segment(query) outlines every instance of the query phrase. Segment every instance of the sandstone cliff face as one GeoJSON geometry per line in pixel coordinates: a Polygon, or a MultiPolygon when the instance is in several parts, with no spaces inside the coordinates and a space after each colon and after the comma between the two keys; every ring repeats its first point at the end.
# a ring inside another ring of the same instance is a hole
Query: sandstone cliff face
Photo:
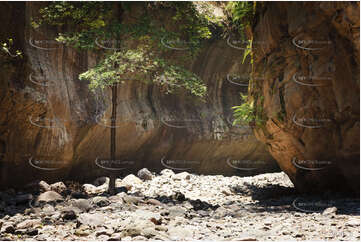
{"type": "Polygon", "coordinates": [[[1,28],[1,38],[13,37],[16,41],[15,47],[24,51],[23,60],[15,60],[6,56],[2,56],[3,67],[0,74],[1,91],[0,140],[1,155],[0,166],[0,187],[6,187],[18,185],[40,179],[52,180],[63,179],[86,180],[112,172],[116,175],[131,173],[145,167],[155,171],[169,167],[206,174],[244,175],[277,170],[277,165],[266,149],[265,145],[256,139],[250,127],[232,127],[231,107],[240,104],[239,92],[247,93],[247,87],[229,82],[227,75],[243,75],[249,72],[249,64],[241,65],[241,51],[231,47],[223,40],[213,40],[206,44],[198,58],[189,67],[207,83],[209,97],[205,103],[200,102],[180,88],[175,94],[167,94],[162,86],[133,81],[127,81],[117,87],[117,111],[116,132],[116,160],[110,160],[110,133],[111,93],[110,88],[91,94],[86,83],[79,81],[78,75],[97,63],[103,53],[78,51],[54,42],[57,33],[56,29],[43,29],[35,32],[30,25],[30,19],[36,15],[42,3],[3,3],[1,9],[2,23],[16,23],[1,28]]]}
{"type": "Polygon", "coordinates": [[[107,88],[94,94],[90,92],[86,83],[78,80],[78,75],[94,65],[101,59],[102,51],[94,52],[80,51],[52,42],[58,30],[53,28],[46,28],[35,32],[30,26],[30,18],[35,16],[43,3],[2,3],[0,18],[4,24],[0,31],[1,39],[14,37],[16,48],[23,50],[25,56],[21,60],[2,55],[0,75],[0,187],[19,185],[38,179],[54,180],[61,179],[85,180],[111,173],[117,175],[134,172],[143,167],[156,171],[167,167],[207,174],[246,175],[277,169],[273,157],[288,175],[300,192],[314,192],[327,189],[359,192],[359,2],[319,2],[307,3],[291,2],[263,3],[257,4],[256,23],[252,26],[254,63],[253,68],[253,80],[249,94],[256,99],[257,108],[263,109],[264,125],[253,130],[248,127],[233,127],[230,107],[240,104],[239,93],[247,93],[247,86],[232,83],[232,75],[247,76],[250,71],[250,64],[241,64],[243,51],[232,47],[223,39],[214,39],[206,43],[200,55],[188,66],[207,83],[208,97],[205,103],[199,101],[180,88],[173,94],[167,94],[163,86],[157,84],[128,81],[117,87],[116,147],[116,160],[110,160],[110,139],[111,89],[107,88]]]}
{"type": "Polygon", "coordinates": [[[351,188],[359,193],[359,171],[360,159],[359,134],[360,130],[359,117],[360,103],[359,56],[359,2],[317,2],[307,3],[295,2],[279,3],[265,3],[258,11],[257,22],[253,27],[255,64],[254,69],[255,82],[252,87],[251,95],[257,98],[257,106],[262,108],[268,118],[264,126],[255,130],[257,138],[266,144],[272,156],[276,159],[282,170],[286,172],[298,190],[305,192],[311,192],[329,189],[346,191],[351,188]]]}

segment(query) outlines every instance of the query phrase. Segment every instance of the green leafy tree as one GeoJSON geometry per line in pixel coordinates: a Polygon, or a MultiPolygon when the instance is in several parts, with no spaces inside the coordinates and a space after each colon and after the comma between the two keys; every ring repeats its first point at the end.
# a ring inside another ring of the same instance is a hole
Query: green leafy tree
{"type": "Polygon", "coordinates": [[[163,85],[167,85],[170,88],[181,85],[191,93],[196,96],[203,97],[206,95],[206,87],[200,78],[193,73],[181,67],[169,64],[163,59],[159,58],[152,53],[146,52],[141,49],[136,50],[131,50],[117,51],[106,56],[105,59],[96,66],[79,75],[80,80],[86,80],[90,81],[89,87],[93,90],[116,84],[123,83],[128,80],[134,80],[147,82],[156,81],[163,85]]]}
{"type": "MultiPolygon", "coordinates": [[[[199,14],[192,2],[158,2],[142,3],[145,7],[145,11],[133,23],[119,23],[119,17],[114,17],[118,7],[124,12],[130,10],[133,3],[89,2],[55,2],[39,10],[40,16],[32,21],[34,27],[38,28],[43,25],[72,26],[72,32],[59,33],[57,40],[67,45],[80,49],[87,49],[94,50],[99,49],[95,41],[98,37],[104,40],[114,39],[119,41],[116,51],[108,51],[103,61],[79,76],[81,80],[91,80],[89,88],[103,87],[120,81],[120,79],[142,80],[141,76],[148,76],[147,81],[158,81],[157,76],[167,80],[164,83],[178,84],[167,86],[169,94],[175,87],[183,87],[196,96],[203,97],[206,92],[206,85],[194,74],[184,68],[182,63],[173,63],[177,60],[169,60],[160,56],[167,56],[167,52],[173,51],[161,45],[161,39],[164,38],[177,40],[181,39],[190,44],[188,51],[192,57],[199,49],[200,40],[212,37],[208,26],[210,22],[205,15],[199,14]],[[154,11],[163,9],[168,9],[176,13],[171,20],[177,28],[177,32],[167,30],[154,20],[154,11]],[[136,42],[137,46],[126,45],[131,41],[136,42]],[[125,73],[125,70],[137,70],[130,73],[125,73]]],[[[184,63],[190,62],[183,59],[184,63]]]]}

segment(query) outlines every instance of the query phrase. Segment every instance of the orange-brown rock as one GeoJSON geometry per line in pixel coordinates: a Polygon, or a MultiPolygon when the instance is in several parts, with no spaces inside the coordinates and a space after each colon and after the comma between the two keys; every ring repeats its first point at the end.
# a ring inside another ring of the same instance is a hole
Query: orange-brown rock
{"type": "Polygon", "coordinates": [[[312,192],[328,190],[354,191],[359,193],[360,149],[360,125],[359,121],[360,101],[359,50],[360,12],[358,2],[278,2],[261,4],[258,9],[257,22],[253,27],[253,34],[255,45],[254,54],[255,62],[254,71],[255,81],[251,91],[252,95],[257,101],[257,107],[262,109],[265,117],[263,126],[255,130],[257,138],[266,144],[272,156],[276,159],[282,170],[286,172],[299,191],[306,192],[312,192]]]}
{"type": "Polygon", "coordinates": [[[215,39],[206,43],[201,54],[189,65],[189,69],[194,71],[206,82],[208,89],[208,98],[204,104],[188,94],[181,88],[173,94],[167,94],[164,86],[154,83],[127,81],[118,88],[116,135],[116,160],[110,160],[110,137],[109,118],[111,111],[111,92],[107,89],[94,94],[89,90],[88,83],[78,80],[78,75],[96,64],[101,59],[102,51],[79,51],[54,42],[57,32],[55,28],[48,27],[35,30],[30,26],[31,18],[37,15],[39,9],[44,3],[27,2],[23,3],[1,3],[0,16],[2,23],[11,23],[0,28],[0,36],[2,40],[11,37],[15,40],[14,48],[23,51],[24,59],[15,59],[1,54],[0,83],[0,187],[5,187],[19,185],[36,180],[45,180],[49,182],[68,179],[83,181],[110,174],[111,170],[104,168],[110,163],[124,165],[125,169],[113,171],[114,175],[133,173],[144,167],[156,171],[172,166],[194,172],[210,174],[241,175],[248,175],[260,172],[278,170],[277,165],[266,149],[265,145],[256,139],[249,127],[233,127],[230,122],[231,107],[240,104],[239,92],[247,93],[247,87],[232,84],[227,79],[227,73],[248,74],[248,65],[241,65],[242,52],[231,47],[222,39],[215,39]],[[249,171],[240,169],[244,166],[261,168],[249,171]],[[177,117],[177,122],[164,123],[177,117]],[[248,161],[257,161],[253,167],[248,161]],[[197,121],[185,123],[192,119],[197,121]]]}

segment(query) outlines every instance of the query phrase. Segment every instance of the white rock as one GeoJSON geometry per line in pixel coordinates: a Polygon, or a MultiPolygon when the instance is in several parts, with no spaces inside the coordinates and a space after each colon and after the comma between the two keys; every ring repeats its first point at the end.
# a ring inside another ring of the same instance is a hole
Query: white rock
{"type": "Polygon", "coordinates": [[[103,192],[107,190],[107,186],[102,185],[102,186],[97,187],[91,184],[83,184],[83,186],[82,186],[85,192],[89,194],[95,194],[103,192]]]}
{"type": "Polygon", "coordinates": [[[171,177],[175,180],[190,180],[190,174],[187,172],[183,172],[176,174],[171,177]]]}
{"type": "Polygon", "coordinates": [[[174,173],[172,170],[168,169],[164,169],[159,173],[163,176],[167,177],[171,177],[175,174],[174,173]]]}
{"type": "Polygon", "coordinates": [[[45,214],[52,214],[55,210],[55,208],[49,204],[47,204],[47,206],[46,204],[42,210],[45,214]]]}
{"type": "Polygon", "coordinates": [[[41,192],[50,191],[51,189],[49,184],[44,181],[41,181],[38,183],[39,187],[39,188],[41,192]]]}
{"type": "Polygon", "coordinates": [[[129,175],[122,179],[120,183],[117,184],[117,186],[122,186],[127,187],[128,191],[129,190],[133,187],[137,185],[139,185],[143,184],[143,181],[134,175],[132,174],[129,175]]]}
{"type": "Polygon", "coordinates": [[[109,183],[105,183],[97,187],[97,190],[101,192],[106,191],[107,191],[109,187],[109,183]]]}
{"type": "Polygon", "coordinates": [[[358,219],[350,219],[346,222],[346,226],[357,227],[361,226],[360,225],[360,220],[358,219]]]}
{"type": "Polygon", "coordinates": [[[75,199],[77,200],[72,200],[71,202],[73,206],[80,209],[80,210],[85,212],[89,210],[91,207],[89,200],[85,199],[75,199]]]}
{"type": "Polygon", "coordinates": [[[170,239],[173,240],[183,240],[192,239],[193,237],[193,231],[194,227],[190,226],[186,226],[188,227],[170,227],[168,230],[168,234],[170,235],[170,239]]]}
{"type": "Polygon", "coordinates": [[[329,215],[336,214],[337,210],[337,208],[335,207],[328,207],[330,208],[326,208],[322,213],[322,215],[329,215]]]}
{"type": "Polygon", "coordinates": [[[161,218],[160,214],[145,210],[139,209],[134,212],[134,216],[135,216],[140,219],[149,220],[152,218],[155,218],[156,220],[160,220],[161,218]]]}
{"type": "Polygon", "coordinates": [[[94,214],[84,213],[79,215],[78,220],[81,224],[90,226],[94,226],[95,227],[104,224],[105,220],[105,218],[104,214],[96,213],[94,214]]]}
{"type": "Polygon", "coordinates": [[[57,211],[50,217],[55,220],[56,220],[60,219],[61,215],[61,212],[57,211]]]}

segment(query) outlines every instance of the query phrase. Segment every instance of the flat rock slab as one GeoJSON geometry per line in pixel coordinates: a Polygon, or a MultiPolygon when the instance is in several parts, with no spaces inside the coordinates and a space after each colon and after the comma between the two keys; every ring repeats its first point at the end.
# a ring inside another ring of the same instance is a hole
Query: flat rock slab
{"type": "Polygon", "coordinates": [[[38,195],[40,196],[36,199],[36,203],[40,203],[42,202],[46,203],[53,202],[59,202],[64,201],[64,199],[61,195],[56,192],[52,191],[48,191],[38,195]]]}
{"type": "Polygon", "coordinates": [[[106,220],[104,214],[99,213],[91,214],[89,213],[79,214],[78,220],[80,223],[85,225],[92,226],[96,227],[102,225],[106,220]]]}

